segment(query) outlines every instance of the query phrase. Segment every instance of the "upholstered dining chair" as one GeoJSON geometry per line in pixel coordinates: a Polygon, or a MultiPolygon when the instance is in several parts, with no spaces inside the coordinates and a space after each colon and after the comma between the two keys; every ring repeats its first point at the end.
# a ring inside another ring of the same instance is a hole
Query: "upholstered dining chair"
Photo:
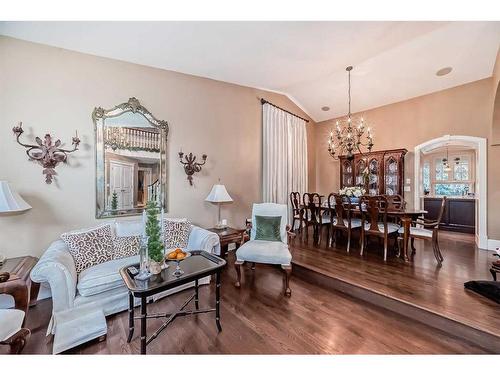
{"type": "MultiPolygon", "coordinates": [[[[11,354],[19,354],[23,349],[30,335],[30,330],[22,327],[25,316],[24,311],[17,309],[0,309],[0,345],[8,345],[11,354]]],[[[6,281],[9,277],[7,273],[2,273],[0,276],[0,282],[6,281]]]]}
{"type": "Polygon", "coordinates": [[[291,192],[290,195],[290,199],[292,210],[292,218],[293,216],[291,228],[293,232],[295,229],[295,223],[297,219],[299,222],[299,232],[303,231],[302,230],[304,217],[303,219],[304,208],[301,205],[301,197],[299,192],[291,192]]]}
{"type": "Polygon", "coordinates": [[[388,241],[389,237],[393,237],[395,241],[395,245],[397,245],[398,231],[401,227],[394,223],[388,222],[387,211],[388,204],[386,196],[380,195],[376,195],[372,196],[368,195],[364,195],[360,197],[359,205],[359,209],[361,213],[361,246],[360,255],[363,255],[367,236],[375,236],[383,239],[384,247],[384,261],[388,260],[387,259],[388,241]]]}
{"type": "Polygon", "coordinates": [[[324,209],[322,201],[322,197],[317,193],[304,193],[303,196],[304,213],[303,211],[304,222],[305,226],[304,226],[306,238],[308,238],[309,228],[311,225],[313,228],[313,238],[315,243],[319,244],[321,241],[321,234],[323,225],[331,223],[330,222],[329,214],[325,215],[323,213],[324,209]]]}
{"type": "Polygon", "coordinates": [[[338,231],[347,232],[347,252],[350,252],[351,235],[352,231],[361,228],[361,220],[357,218],[352,218],[352,212],[351,208],[354,207],[349,196],[332,193],[328,197],[327,204],[328,202],[328,210],[330,214],[329,240],[328,244],[332,246],[334,242],[336,243],[338,231]]]}
{"type": "MultiPolygon", "coordinates": [[[[423,219],[418,219],[411,223],[416,226],[411,226],[409,235],[411,243],[412,252],[411,255],[414,256],[416,252],[414,244],[414,239],[419,239],[431,241],[432,243],[434,255],[440,267],[444,259],[440,250],[438,238],[439,230],[439,226],[442,220],[445,210],[447,197],[442,198],[438,216],[435,220],[423,219]]],[[[398,241],[403,240],[404,228],[400,228],[398,232],[400,237],[399,236],[398,241]]],[[[401,247],[400,243],[397,245],[401,247]]]]}
{"type": "Polygon", "coordinates": [[[291,276],[292,268],[291,261],[292,257],[288,247],[288,243],[295,235],[288,224],[288,206],[274,203],[262,203],[253,205],[251,226],[250,231],[250,240],[239,247],[236,252],[236,256],[235,267],[237,275],[237,281],[234,285],[239,288],[241,285],[241,266],[246,262],[252,262],[252,270],[255,270],[255,263],[280,265],[284,273],[285,279],[284,292],[285,296],[291,296],[291,290],[289,286],[289,280],[291,276]],[[264,233],[263,228],[259,228],[260,222],[271,218],[276,219],[280,226],[275,228],[274,233],[264,233]],[[271,239],[259,239],[268,237],[274,237],[271,239]]]}

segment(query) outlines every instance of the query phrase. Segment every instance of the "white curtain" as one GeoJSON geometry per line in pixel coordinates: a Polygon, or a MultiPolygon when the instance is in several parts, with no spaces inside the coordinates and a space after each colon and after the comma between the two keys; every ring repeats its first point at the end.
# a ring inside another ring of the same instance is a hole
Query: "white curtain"
{"type": "Polygon", "coordinates": [[[306,122],[299,118],[265,102],[263,109],[263,201],[286,204],[291,208],[289,197],[290,192],[297,191],[302,194],[307,191],[308,184],[307,169],[307,145],[306,122]]]}

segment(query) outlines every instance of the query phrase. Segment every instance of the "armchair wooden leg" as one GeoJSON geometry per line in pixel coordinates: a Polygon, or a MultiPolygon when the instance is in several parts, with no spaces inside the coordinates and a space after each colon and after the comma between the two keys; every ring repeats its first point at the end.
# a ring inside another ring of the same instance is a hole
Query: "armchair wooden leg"
{"type": "Polygon", "coordinates": [[[281,268],[283,269],[285,276],[285,290],[284,295],[288,297],[292,296],[291,295],[291,290],[289,286],[289,281],[291,276],[292,270],[292,266],[291,264],[286,266],[282,265],[281,268]]]}
{"type": "Polygon", "coordinates": [[[385,235],[383,243],[384,245],[384,261],[387,261],[388,242],[388,237],[386,236],[385,235]]]}
{"type": "Polygon", "coordinates": [[[256,264],[254,261],[251,266],[251,269],[254,270],[255,270],[256,264]]]}
{"type": "Polygon", "coordinates": [[[235,287],[239,288],[241,285],[241,265],[245,263],[242,261],[237,261],[239,260],[235,261],[235,264],[234,264],[237,275],[237,280],[235,284],[235,287]]]}
{"type": "Polygon", "coordinates": [[[25,328],[22,328],[12,336],[5,341],[0,342],[0,344],[2,344],[9,345],[10,349],[10,354],[20,354],[23,349],[27,341],[31,334],[30,330],[25,328]]]}
{"type": "Polygon", "coordinates": [[[444,259],[440,251],[439,244],[437,238],[433,238],[432,241],[433,248],[435,257],[437,261],[439,266],[441,266],[444,259]]]}

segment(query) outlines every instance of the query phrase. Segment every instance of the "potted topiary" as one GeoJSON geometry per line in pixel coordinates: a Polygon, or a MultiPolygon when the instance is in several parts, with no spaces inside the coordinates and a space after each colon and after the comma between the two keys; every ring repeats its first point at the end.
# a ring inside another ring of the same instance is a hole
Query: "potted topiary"
{"type": "Polygon", "coordinates": [[[146,211],[147,218],[146,227],[146,235],[148,238],[148,252],[150,260],[150,272],[154,274],[160,273],[162,269],[162,264],[164,260],[164,254],[163,250],[164,246],[162,242],[161,234],[161,230],[159,222],[157,218],[159,212],[157,206],[156,202],[152,201],[147,202],[146,211]]]}

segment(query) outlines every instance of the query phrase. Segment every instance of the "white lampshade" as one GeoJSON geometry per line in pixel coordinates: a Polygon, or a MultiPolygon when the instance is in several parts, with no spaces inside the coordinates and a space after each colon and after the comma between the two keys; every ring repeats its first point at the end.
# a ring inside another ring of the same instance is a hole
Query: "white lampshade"
{"type": "Polygon", "coordinates": [[[32,207],[21,198],[14,189],[10,187],[7,181],[0,181],[0,213],[21,212],[31,209],[32,207]]]}
{"type": "Polygon", "coordinates": [[[228,193],[224,185],[218,184],[217,184],[213,186],[211,191],[204,201],[215,203],[232,202],[233,200],[228,193]]]}

